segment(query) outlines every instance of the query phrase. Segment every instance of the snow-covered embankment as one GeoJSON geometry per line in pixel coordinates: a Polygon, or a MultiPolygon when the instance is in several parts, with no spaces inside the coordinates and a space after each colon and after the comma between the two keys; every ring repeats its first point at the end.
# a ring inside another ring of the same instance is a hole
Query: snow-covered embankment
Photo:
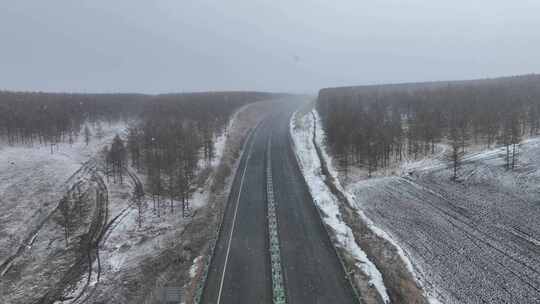
{"type": "Polygon", "coordinates": [[[330,156],[326,152],[324,146],[324,134],[317,124],[319,118],[316,111],[298,111],[292,118],[290,128],[294,147],[300,166],[315,202],[320,210],[324,221],[333,233],[336,247],[350,257],[347,261],[348,267],[354,266],[356,270],[353,275],[354,281],[359,288],[365,301],[369,301],[370,287],[374,288],[378,295],[379,301],[399,303],[426,303],[425,297],[418,281],[414,278],[413,267],[401,248],[382,230],[377,228],[359,209],[351,207],[354,197],[347,193],[340,184],[330,156]]]}

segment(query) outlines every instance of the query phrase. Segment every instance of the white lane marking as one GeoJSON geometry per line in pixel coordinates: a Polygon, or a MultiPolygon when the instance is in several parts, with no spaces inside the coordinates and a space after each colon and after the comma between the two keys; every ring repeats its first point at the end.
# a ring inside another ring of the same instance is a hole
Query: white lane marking
{"type": "Polygon", "coordinates": [[[228,242],[227,252],[226,254],[225,265],[223,271],[218,294],[217,303],[218,304],[220,303],[221,296],[226,272],[227,266],[231,245],[233,235],[235,227],[236,220],[239,203],[243,187],[244,179],[245,175],[251,155],[252,150],[254,143],[257,130],[255,130],[254,136],[251,143],[248,153],[243,172],[242,174],[240,186],[237,198],[235,209],[235,213],[234,213],[232,226],[228,242]]]}

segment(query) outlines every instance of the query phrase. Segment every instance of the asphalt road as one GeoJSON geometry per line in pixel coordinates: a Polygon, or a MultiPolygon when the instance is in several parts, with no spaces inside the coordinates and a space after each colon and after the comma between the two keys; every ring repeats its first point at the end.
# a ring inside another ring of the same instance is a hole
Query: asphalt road
{"type": "Polygon", "coordinates": [[[291,114],[306,100],[296,97],[279,104],[255,132],[249,141],[237,172],[225,214],[224,225],[218,240],[214,257],[210,267],[208,279],[203,295],[203,303],[252,304],[272,303],[272,289],[270,260],[268,246],[268,235],[265,169],[266,151],[268,138],[271,137],[273,185],[277,208],[278,224],[284,276],[288,302],[296,304],[337,303],[355,303],[352,290],[347,280],[328,236],[325,231],[298,166],[289,141],[289,121],[291,114]]]}

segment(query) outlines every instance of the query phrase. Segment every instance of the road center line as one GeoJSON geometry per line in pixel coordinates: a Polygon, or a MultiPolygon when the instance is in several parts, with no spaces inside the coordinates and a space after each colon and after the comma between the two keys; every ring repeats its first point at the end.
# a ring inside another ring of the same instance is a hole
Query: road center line
{"type": "Polygon", "coordinates": [[[278,223],[276,211],[276,203],[274,196],[272,172],[271,143],[272,134],[269,135],[267,147],[267,162],[266,166],[267,184],[267,208],[268,230],[268,236],[272,275],[272,282],[273,304],[286,304],[287,302],[281,259],[281,255],[279,238],[278,223]]]}

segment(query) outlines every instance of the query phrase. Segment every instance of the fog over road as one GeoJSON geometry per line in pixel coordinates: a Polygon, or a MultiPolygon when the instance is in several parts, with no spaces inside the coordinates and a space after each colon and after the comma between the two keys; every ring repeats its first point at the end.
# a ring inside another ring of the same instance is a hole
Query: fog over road
{"type": "Polygon", "coordinates": [[[203,297],[203,303],[272,303],[272,283],[269,250],[266,191],[266,160],[268,139],[271,138],[270,144],[274,194],[277,207],[277,214],[283,271],[288,303],[355,303],[352,289],[347,280],[335,252],[332,244],[323,226],[298,166],[289,141],[289,119],[292,114],[306,99],[305,97],[291,97],[280,103],[254,133],[247,145],[235,178],[226,210],[224,224],[218,240],[203,297]]]}

